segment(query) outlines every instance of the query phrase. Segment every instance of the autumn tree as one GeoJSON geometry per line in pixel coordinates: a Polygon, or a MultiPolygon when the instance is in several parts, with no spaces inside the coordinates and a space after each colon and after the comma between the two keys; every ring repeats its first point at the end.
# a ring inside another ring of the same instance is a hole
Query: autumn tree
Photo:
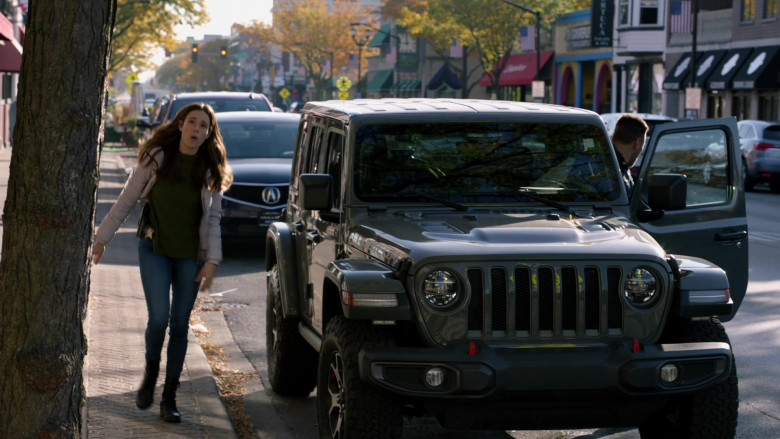
{"type": "Polygon", "coordinates": [[[63,2],[59,0],[37,0],[30,3],[19,86],[16,126],[13,135],[13,151],[5,205],[2,220],[4,230],[0,265],[0,438],[66,438],[81,437],[81,406],[86,397],[81,373],[87,346],[82,322],[86,312],[90,273],[89,261],[98,181],[98,146],[102,141],[104,104],[112,30],[117,1],[85,0],[63,2]]]}
{"type": "Polygon", "coordinates": [[[154,55],[162,49],[172,51],[180,44],[176,38],[175,27],[182,24],[195,26],[207,23],[209,19],[205,6],[205,0],[117,0],[117,11],[112,43],[109,71],[143,71],[151,69],[154,55]]]}
{"type": "MultiPolygon", "coordinates": [[[[374,25],[370,11],[349,0],[312,0],[304,2],[288,0],[275,4],[273,11],[273,27],[264,31],[261,38],[281,46],[284,51],[293,53],[305,69],[307,77],[315,82],[318,98],[326,97],[332,89],[331,71],[335,74],[340,71],[340,67],[348,66],[350,54],[358,50],[350,35],[350,23],[357,22],[374,25]],[[332,56],[333,62],[332,68],[325,68],[332,56]]],[[[362,71],[366,71],[368,57],[362,57],[362,71]]]]}
{"type": "MultiPolygon", "coordinates": [[[[395,4],[400,0],[390,0],[386,8],[399,14],[398,23],[407,27],[412,35],[425,39],[439,55],[444,55],[455,40],[477,53],[479,67],[490,80],[493,87],[498,87],[499,79],[507,64],[510,54],[519,47],[519,27],[527,25],[536,25],[534,15],[500,0],[418,0],[413,7],[399,7],[395,4]]],[[[564,13],[589,8],[592,0],[570,0],[551,2],[547,0],[518,0],[511,3],[520,4],[528,9],[540,12],[542,30],[549,33],[556,17],[564,13]]],[[[463,85],[468,90],[476,86],[479,80],[463,85]]]]}

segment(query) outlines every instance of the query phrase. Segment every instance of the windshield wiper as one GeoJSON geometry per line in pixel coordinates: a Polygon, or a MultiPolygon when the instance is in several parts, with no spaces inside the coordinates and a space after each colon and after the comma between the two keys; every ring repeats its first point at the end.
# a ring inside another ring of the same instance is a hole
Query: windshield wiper
{"type": "Polygon", "coordinates": [[[521,188],[516,191],[487,192],[475,194],[473,193],[468,195],[474,195],[510,197],[519,200],[522,198],[527,198],[557,209],[565,213],[574,217],[581,217],[578,213],[568,206],[539,195],[536,192],[521,188]]]}
{"type": "Polygon", "coordinates": [[[467,211],[470,209],[468,207],[459,203],[455,202],[442,198],[431,196],[426,194],[411,192],[401,192],[393,194],[386,194],[390,197],[400,199],[400,198],[407,199],[411,199],[416,198],[435,202],[443,205],[447,207],[450,207],[459,211],[467,211]]]}

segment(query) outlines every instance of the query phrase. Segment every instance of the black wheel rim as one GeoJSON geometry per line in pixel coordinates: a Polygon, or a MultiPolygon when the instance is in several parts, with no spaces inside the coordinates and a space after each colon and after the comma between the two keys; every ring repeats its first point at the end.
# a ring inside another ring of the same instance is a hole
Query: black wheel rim
{"type": "Polygon", "coordinates": [[[327,391],[330,403],[327,409],[331,436],[333,439],[341,439],[344,426],[345,397],[344,393],[343,359],[339,352],[334,352],[330,358],[328,369],[327,386],[327,391]]]}

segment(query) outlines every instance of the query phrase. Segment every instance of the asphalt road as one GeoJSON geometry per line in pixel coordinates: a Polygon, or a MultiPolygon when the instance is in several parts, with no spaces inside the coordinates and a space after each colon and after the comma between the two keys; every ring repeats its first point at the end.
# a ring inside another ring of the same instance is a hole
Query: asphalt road
{"type": "MultiPolygon", "coordinates": [[[[740,415],[736,438],[780,438],[780,351],[780,265],[776,262],[780,246],[780,232],[777,228],[777,220],[780,216],[779,194],[770,193],[763,185],[747,195],[748,203],[750,258],[750,278],[748,294],[737,316],[725,324],[736,356],[740,385],[740,415]]],[[[222,305],[224,318],[237,346],[254,369],[258,372],[265,387],[255,391],[264,392],[259,399],[266,405],[252,422],[263,426],[263,439],[317,438],[317,428],[314,393],[307,398],[284,398],[275,394],[268,387],[265,339],[265,277],[263,251],[257,244],[245,242],[238,245],[226,246],[226,258],[219,270],[212,293],[216,302],[222,305]]],[[[640,438],[637,429],[599,429],[487,432],[462,432],[442,429],[435,420],[415,419],[405,423],[404,438],[449,439],[473,438],[486,439],[512,438],[535,439],[603,438],[618,439],[640,438]]]]}

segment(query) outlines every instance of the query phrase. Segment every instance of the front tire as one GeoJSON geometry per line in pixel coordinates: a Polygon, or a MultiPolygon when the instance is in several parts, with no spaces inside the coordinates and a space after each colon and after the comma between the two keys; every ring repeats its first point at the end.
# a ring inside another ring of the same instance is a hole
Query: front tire
{"type": "Polygon", "coordinates": [[[278,265],[274,265],[271,269],[267,279],[266,342],[269,379],[272,388],[276,393],[286,396],[308,396],[316,385],[317,353],[313,347],[308,344],[298,331],[299,318],[284,318],[282,307],[279,271],[278,265]]]}
{"type": "MultiPolygon", "coordinates": [[[[733,354],[730,376],[724,381],[706,390],[674,399],[645,425],[638,427],[642,439],[673,439],[677,438],[706,439],[729,439],[735,437],[738,418],[738,382],[735,362],[733,354]]],[[[724,328],[719,320],[714,317],[707,320],[691,321],[682,324],[682,342],[730,342],[724,328]]]]}
{"type": "Polygon", "coordinates": [[[320,439],[383,439],[400,438],[402,434],[403,421],[400,404],[394,402],[391,396],[370,384],[360,379],[358,367],[358,355],[363,348],[392,345],[390,337],[366,321],[349,320],[342,316],[335,316],[327,324],[320,353],[317,389],[317,407],[320,439]]]}

